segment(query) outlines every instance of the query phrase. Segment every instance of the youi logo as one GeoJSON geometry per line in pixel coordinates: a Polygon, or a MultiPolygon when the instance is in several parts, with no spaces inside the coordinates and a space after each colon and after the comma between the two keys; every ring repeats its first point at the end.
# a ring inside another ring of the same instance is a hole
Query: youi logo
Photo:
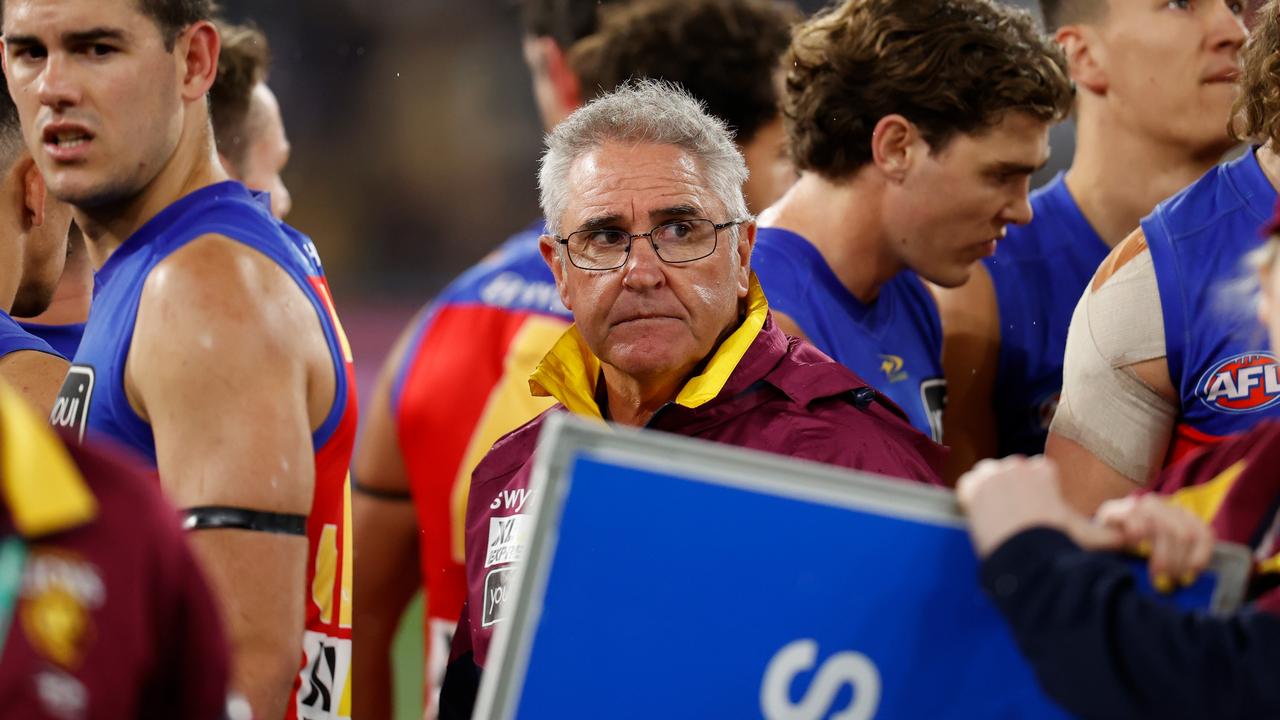
{"type": "Polygon", "coordinates": [[[1245,413],[1257,411],[1280,402],[1280,364],[1274,354],[1263,352],[1251,352],[1229,358],[1215,365],[1203,375],[1197,386],[1197,394],[1203,403],[1214,410],[1226,413],[1245,413]]]}

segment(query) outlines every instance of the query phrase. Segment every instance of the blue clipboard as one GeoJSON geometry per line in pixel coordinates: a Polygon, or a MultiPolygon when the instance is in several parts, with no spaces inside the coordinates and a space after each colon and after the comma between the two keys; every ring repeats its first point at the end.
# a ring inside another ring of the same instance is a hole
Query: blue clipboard
{"type": "MultiPolygon", "coordinates": [[[[565,415],[546,421],[535,466],[528,551],[510,589],[516,601],[494,635],[475,718],[764,718],[768,720],[1069,717],[1043,694],[1003,621],[978,586],[976,559],[952,492],[667,434],[615,429],[565,415]]],[[[1220,544],[1209,574],[1173,598],[1178,604],[1227,612],[1240,605],[1250,560],[1246,549],[1220,544]]]]}

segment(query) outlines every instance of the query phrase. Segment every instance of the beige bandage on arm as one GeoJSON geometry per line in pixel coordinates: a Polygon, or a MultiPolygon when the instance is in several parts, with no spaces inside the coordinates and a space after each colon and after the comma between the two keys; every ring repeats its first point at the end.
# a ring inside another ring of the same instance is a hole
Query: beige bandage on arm
{"type": "Polygon", "coordinates": [[[1161,467],[1178,410],[1174,404],[1138,377],[1132,368],[1134,364],[1166,357],[1162,310],[1151,253],[1142,252],[1118,269],[1097,288],[1087,288],[1073,313],[1064,357],[1063,390],[1050,431],[1078,443],[1111,468],[1141,486],[1161,467]]]}

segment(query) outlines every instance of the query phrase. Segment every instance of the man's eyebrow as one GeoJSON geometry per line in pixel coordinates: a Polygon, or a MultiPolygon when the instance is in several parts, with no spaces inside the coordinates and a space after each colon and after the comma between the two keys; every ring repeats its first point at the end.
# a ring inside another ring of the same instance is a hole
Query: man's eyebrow
{"type": "Polygon", "coordinates": [[[622,220],[622,215],[615,213],[611,214],[590,217],[581,224],[576,231],[593,230],[603,229],[613,227],[617,227],[622,220]]]}
{"type": "Polygon", "coordinates": [[[1025,163],[1009,162],[999,162],[992,165],[989,169],[990,174],[1008,175],[1027,174],[1032,174],[1038,171],[1047,165],[1048,160],[1047,158],[1043,161],[1034,165],[1025,163]]]}
{"type": "Polygon", "coordinates": [[[77,45],[90,44],[106,40],[124,41],[127,37],[127,33],[121,29],[105,27],[97,27],[87,30],[64,33],[62,37],[64,43],[68,45],[77,45]]]}
{"type": "MultiPolygon", "coordinates": [[[[62,42],[68,45],[83,45],[108,40],[123,41],[127,39],[127,33],[121,29],[106,27],[96,27],[87,30],[68,32],[61,36],[62,42]]],[[[16,45],[26,47],[44,44],[39,38],[33,35],[5,33],[2,38],[7,45],[16,45]]]]}
{"type": "Polygon", "coordinates": [[[654,210],[649,213],[650,220],[657,220],[668,218],[689,217],[700,216],[705,212],[701,209],[689,204],[681,204],[664,208],[654,210]]]}

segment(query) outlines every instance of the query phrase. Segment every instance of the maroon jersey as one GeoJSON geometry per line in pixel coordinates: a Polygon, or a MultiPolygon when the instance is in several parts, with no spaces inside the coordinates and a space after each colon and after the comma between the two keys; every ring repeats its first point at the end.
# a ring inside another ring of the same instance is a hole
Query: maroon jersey
{"type": "Polygon", "coordinates": [[[133,470],[119,455],[90,447],[68,446],[0,385],[0,543],[24,548],[20,579],[15,584],[16,602],[9,611],[0,603],[0,660],[0,720],[177,718],[196,720],[224,717],[228,684],[228,654],[213,599],[181,532],[176,512],[163,501],[157,479],[133,470]]]}
{"type": "Polygon", "coordinates": [[[1211,525],[1217,539],[1246,545],[1254,551],[1254,573],[1247,598],[1261,610],[1280,614],[1280,454],[1280,421],[1266,419],[1246,433],[1216,445],[1204,447],[1165,471],[1152,490],[1171,495],[1174,502],[1189,509],[1211,525]]]}

